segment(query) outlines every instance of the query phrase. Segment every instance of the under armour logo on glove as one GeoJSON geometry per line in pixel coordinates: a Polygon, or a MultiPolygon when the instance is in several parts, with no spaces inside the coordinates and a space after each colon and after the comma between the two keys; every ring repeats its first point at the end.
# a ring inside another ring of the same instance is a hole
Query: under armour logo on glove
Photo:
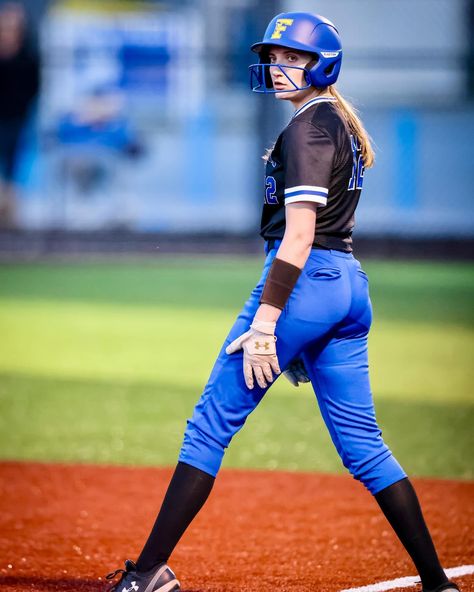
{"type": "Polygon", "coordinates": [[[258,385],[262,388],[266,387],[275,380],[273,374],[277,375],[281,373],[276,352],[276,338],[274,334],[276,323],[254,320],[249,330],[233,341],[226,349],[226,354],[232,354],[243,348],[243,371],[245,383],[249,389],[254,389],[254,375],[258,385]]]}

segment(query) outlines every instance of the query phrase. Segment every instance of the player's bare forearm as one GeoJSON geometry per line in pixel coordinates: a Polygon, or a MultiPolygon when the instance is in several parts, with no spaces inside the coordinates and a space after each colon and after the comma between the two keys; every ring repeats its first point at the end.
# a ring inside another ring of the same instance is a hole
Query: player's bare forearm
{"type": "Polygon", "coordinates": [[[308,202],[301,202],[288,205],[285,210],[286,227],[283,239],[276,256],[277,258],[292,264],[301,269],[303,268],[309,256],[314,239],[316,220],[316,204],[308,202]]]}
{"type": "Polygon", "coordinates": [[[286,232],[276,256],[277,258],[292,264],[301,269],[303,268],[309,256],[314,238],[314,229],[311,237],[300,234],[296,234],[293,236],[288,236],[286,232]]]}
{"type": "MultiPolygon", "coordinates": [[[[308,245],[308,240],[302,237],[294,238],[295,237],[287,238],[286,234],[277,252],[277,257],[282,260],[292,264],[301,269],[303,268],[311,250],[312,240],[308,245]]],[[[255,319],[270,322],[276,322],[282,312],[280,309],[268,304],[261,304],[256,312],[255,319]]]]}
{"type": "Polygon", "coordinates": [[[261,304],[257,310],[254,318],[257,320],[267,322],[277,322],[278,318],[279,318],[282,311],[274,306],[267,304],[261,304]]]}
{"type": "MultiPolygon", "coordinates": [[[[306,203],[297,203],[291,205],[286,208],[286,230],[280,246],[277,253],[276,257],[301,269],[303,268],[309,256],[314,239],[314,232],[316,221],[316,210],[314,204],[306,203]]],[[[261,304],[256,313],[255,319],[270,322],[276,322],[281,314],[280,309],[268,304],[261,304]]]]}

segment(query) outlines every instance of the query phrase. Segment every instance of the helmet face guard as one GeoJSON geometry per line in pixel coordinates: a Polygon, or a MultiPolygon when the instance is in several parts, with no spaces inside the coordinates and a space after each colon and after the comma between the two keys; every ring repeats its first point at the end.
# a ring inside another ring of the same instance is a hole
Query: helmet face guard
{"type": "MultiPolygon", "coordinates": [[[[309,85],[318,88],[324,88],[335,83],[340,72],[342,57],[342,46],[338,32],[332,22],[323,17],[309,13],[297,12],[279,14],[270,22],[266,30],[262,41],[252,45],[251,49],[260,55],[260,64],[250,65],[250,87],[255,92],[275,93],[268,66],[277,67],[289,78],[282,68],[291,68],[291,66],[280,64],[268,64],[268,51],[271,46],[277,46],[311,54],[316,58],[305,69],[305,79],[309,85]],[[263,66],[260,72],[256,66],[263,66]]],[[[275,92],[291,92],[304,89],[298,87],[290,80],[296,89],[275,92]]]]}
{"type": "Polygon", "coordinates": [[[249,65],[250,81],[250,87],[253,92],[266,94],[271,93],[287,93],[306,89],[312,86],[312,84],[309,71],[303,67],[280,64],[261,63],[249,65]],[[286,78],[290,82],[294,88],[285,90],[278,90],[274,89],[270,72],[270,68],[277,68],[286,78]],[[299,86],[295,83],[287,72],[287,70],[295,70],[302,71],[304,75],[305,86],[299,86]]]}

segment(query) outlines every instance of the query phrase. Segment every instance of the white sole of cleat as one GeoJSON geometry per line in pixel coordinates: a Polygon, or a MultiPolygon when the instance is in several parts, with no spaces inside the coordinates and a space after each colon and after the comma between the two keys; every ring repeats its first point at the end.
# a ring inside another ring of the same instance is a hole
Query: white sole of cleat
{"type": "Polygon", "coordinates": [[[180,590],[180,584],[178,580],[173,580],[158,589],[157,588],[157,592],[176,592],[180,590]]]}

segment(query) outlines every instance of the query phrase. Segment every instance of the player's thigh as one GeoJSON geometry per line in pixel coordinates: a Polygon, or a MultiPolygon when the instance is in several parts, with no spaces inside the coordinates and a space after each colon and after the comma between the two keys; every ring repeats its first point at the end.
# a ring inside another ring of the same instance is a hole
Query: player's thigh
{"type": "Polygon", "coordinates": [[[322,415],[330,432],[332,438],[346,466],[360,462],[369,455],[379,452],[383,443],[380,436],[381,432],[377,424],[369,376],[367,342],[367,330],[360,326],[360,332],[355,331],[349,336],[336,335],[312,345],[303,352],[302,356],[314,389],[322,415]]]}
{"type": "Polygon", "coordinates": [[[325,343],[314,345],[303,353],[303,359],[315,391],[322,414],[334,443],[344,464],[355,478],[359,479],[371,493],[375,494],[393,483],[405,477],[405,473],[383,440],[376,419],[369,378],[367,347],[367,326],[359,325],[359,332],[354,325],[351,332],[334,336],[325,343]]]}
{"type": "MultiPolygon", "coordinates": [[[[227,446],[233,436],[243,425],[246,419],[259,403],[272,384],[262,389],[256,382],[253,390],[246,387],[243,371],[243,354],[242,350],[229,355],[224,352],[227,344],[247,330],[250,322],[247,311],[240,314],[222,348],[203,393],[195,408],[193,416],[190,422],[201,430],[217,439],[223,446],[227,446]]],[[[277,349],[279,361],[283,369],[299,353],[299,344],[287,334],[284,338],[277,341],[277,349]]]]}
{"type": "MultiPolygon", "coordinates": [[[[241,351],[228,355],[223,348],[202,394],[187,425],[180,454],[180,460],[207,472],[212,475],[217,475],[225,451],[234,436],[243,426],[250,413],[255,409],[270,387],[261,388],[256,383],[253,389],[248,389],[245,383],[243,372],[243,355],[241,351]]],[[[226,342],[239,335],[248,328],[248,309],[239,316],[226,342]]],[[[280,343],[280,352],[283,360],[288,360],[295,355],[294,344],[290,344],[290,349],[280,343]]]]}
{"type": "MultiPolygon", "coordinates": [[[[225,351],[226,347],[236,338],[248,331],[259,305],[264,283],[275,254],[273,251],[266,259],[261,278],[245,303],[223,344],[221,348],[207,383],[190,419],[189,424],[204,433],[216,439],[222,446],[227,446],[234,434],[241,428],[249,414],[260,402],[268,388],[262,388],[257,385],[252,389],[248,389],[245,383],[243,371],[243,354],[242,350],[229,355],[225,351]]],[[[282,342],[280,349],[285,360],[290,354],[282,342]]]]}

